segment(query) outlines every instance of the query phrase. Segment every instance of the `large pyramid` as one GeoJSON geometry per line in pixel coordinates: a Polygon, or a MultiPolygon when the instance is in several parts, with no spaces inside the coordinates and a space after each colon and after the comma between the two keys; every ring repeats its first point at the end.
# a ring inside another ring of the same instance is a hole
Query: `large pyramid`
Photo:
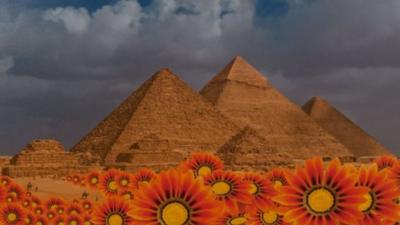
{"type": "Polygon", "coordinates": [[[314,97],[303,106],[303,110],[321,126],[330,133],[334,136],[350,150],[354,155],[358,157],[367,156],[376,156],[384,154],[390,154],[389,150],[379,143],[372,137],[343,114],[333,107],[326,101],[320,97],[314,97]]]}
{"type": "Polygon", "coordinates": [[[179,152],[184,154],[192,151],[205,150],[215,151],[240,130],[236,125],[229,120],[207,101],[176,76],[169,69],[163,69],[156,73],[132,94],[86,136],[73,147],[71,151],[79,154],[88,161],[110,164],[117,162],[132,163],[151,163],[164,162],[170,160],[180,160],[175,154],[179,152]]]}
{"type": "Polygon", "coordinates": [[[202,89],[200,93],[220,110],[224,114],[233,120],[236,124],[242,128],[248,126],[255,130],[264,138],[271,149],[275,148],[280,152],[284,152],[288,153],[296,159],[303,159],[319,155],[330,157],[334,157],[349,156],[350,154],[346,147],[344,146],[315,122],[299,107],[288,99],[270,84],[262,74],[255,69],[240,57],[236,57],[220,72],[202,89]]]}

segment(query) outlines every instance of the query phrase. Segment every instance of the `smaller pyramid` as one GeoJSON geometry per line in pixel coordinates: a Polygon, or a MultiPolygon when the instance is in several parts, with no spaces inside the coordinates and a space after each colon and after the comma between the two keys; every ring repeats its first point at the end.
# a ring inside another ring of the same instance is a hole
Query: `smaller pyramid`
{"type": "Polygon", "coordinates": [[[332,106],[321,97],[314,97],[306,103],[302,108],[309,116],[338,140],[346,146],[356,157],[371,156],[377,156],[390,153],[391,152],[342,113],[332,106]]]}
{"type": "Polygon", "coordinates": [[[269,170],[275,167],[290,167],[293,163],[290,159],[289,155],[279,152],[275,146],[271,145],[254,130],[247,126],[242,129],[225,144],[217,151],[217,155],[223,160],[227,169],[234,170],[241,170],[250,171],[255,169],[260,170],[269,170]]]}

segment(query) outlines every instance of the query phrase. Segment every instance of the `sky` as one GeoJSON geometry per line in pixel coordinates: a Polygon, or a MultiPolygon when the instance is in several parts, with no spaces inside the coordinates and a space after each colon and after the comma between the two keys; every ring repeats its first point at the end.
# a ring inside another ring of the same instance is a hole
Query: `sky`
{"type": "Polygon", "coordinates": [[[16,153],[33,139],[50,138],[60,140],[68,149],[108,114],[115,107],[144,81],[160,68],[169,67],[197,91],[235,56],[239,54],[266,75],[270,82],[297,104],[302,105],[313,96],[322,96],[395,153],[400,154],[399,128],[400,122],[400,1],[396,0],[245,0],[84,0],[0,0],[0,155],[10,155],[16,153]]]}

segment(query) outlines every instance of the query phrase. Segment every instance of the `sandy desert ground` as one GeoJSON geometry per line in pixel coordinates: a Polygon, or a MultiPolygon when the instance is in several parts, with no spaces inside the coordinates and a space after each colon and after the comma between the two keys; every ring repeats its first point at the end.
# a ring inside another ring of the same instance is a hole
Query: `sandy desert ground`
{"type": "Polygon", "coordinates": [[[95,202],[101,200],[101,193],[91,190],[86,187],[81,187],[73,185],[62,180],[57,180],[49,178],[18,178],[14,180],[23,187],[26,188],[28,183],[31,182],[32,186],[33,186],[32,191],[33,194],[45,199],[52,197],[61,197],[67,200],[80,199],[85,191],[89,194],[88,199],[95,202]],[[37,186],[37,192],[35,190],[37,186]]]}

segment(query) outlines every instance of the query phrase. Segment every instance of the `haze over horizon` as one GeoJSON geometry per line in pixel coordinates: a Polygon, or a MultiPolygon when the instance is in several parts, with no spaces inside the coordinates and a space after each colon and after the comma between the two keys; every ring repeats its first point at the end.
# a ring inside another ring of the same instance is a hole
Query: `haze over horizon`
{"type": "Polygon", "coordinates": [[[53,138],[59,140],[68,148],[74,144],[144,81],[160,68],[169,67],[197,91],[236,55],[240,55],[266,75],[268,80],[292,100],[301,105],[314,96],[322,96],[396,154],[400,154],[400,142],[397,137],[400,124],[400,23],[400,1],[388,0],[383,3],[372,0],[342,0],[332,1],[296,0],[247,1],[233,0],[188,1],[178,0],[109,0],[89,1],[67,0],[0,0],[0,155],[16,153],[32,139],[53,138]]]}

